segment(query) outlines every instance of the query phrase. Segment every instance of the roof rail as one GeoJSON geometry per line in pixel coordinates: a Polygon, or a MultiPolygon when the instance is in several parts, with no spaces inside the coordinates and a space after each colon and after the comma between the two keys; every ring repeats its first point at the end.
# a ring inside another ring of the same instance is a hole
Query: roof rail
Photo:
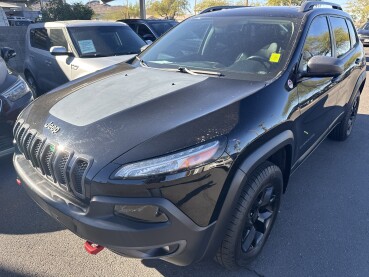
{"type": "Polygon", "coordinates": [[[208,13],[210,12],[219,11],[225,9],[229,9],[238,8],[249,7],[247,6],[215,6],[207,8],[199,13],[200,14],[208,13]]]}
{"type": "Polygon", "coordinates": [[[304,2],[303,2],[299,10],[301,12],[306,12],[311,10],[315,7],[314,6],[324,5],[333,7],[331,8],[333,9],[342,10],[342,7],[338,4],[329,2],[319,1],[306,1],[304,2]]]}

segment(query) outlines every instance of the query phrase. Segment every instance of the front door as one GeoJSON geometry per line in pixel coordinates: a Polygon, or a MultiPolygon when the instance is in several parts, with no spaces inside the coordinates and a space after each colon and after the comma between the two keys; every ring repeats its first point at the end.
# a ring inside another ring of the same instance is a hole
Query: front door
{"type": "MultiPolygon", "coordinates": [[[[297,155],[301,159],[297,162],[301,162],[304,157],[313,150],[316,145],[322,138],[338,116],[340,112],[336,105],[337,101],[337,96],[342,88],[339,81],[341,77],[334,78],[330,77],[320,78],[303,78],[298,82],[297,89],[299,100],[299,104],[301,115],[298,121],[297,130],[298,149],[296,149],[297,155]]],[[[332,39],[326,16],[319,16],[313,20],[310,26],[303,49],[299,66],[299,72],[301,73],[307,70],[307,64],[311,57],[316,56],[333,56],[332,45],[332,39]]]]}

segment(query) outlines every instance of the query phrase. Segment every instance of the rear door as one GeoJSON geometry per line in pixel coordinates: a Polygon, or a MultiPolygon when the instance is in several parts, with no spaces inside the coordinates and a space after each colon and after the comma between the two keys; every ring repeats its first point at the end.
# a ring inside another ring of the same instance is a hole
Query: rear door
{"type": "MultiPolygon", "coordinates": [[[[297,86],[301,115],[298,124],[297,136],[298,144],[297,154],[300,158],[299,162],[309,153],[310,153],[323,137],[328,129],[339,115],[339,111],[336,105],[338,94],[342,93],[342,88],[339,82],[340,77],[336,78],[326,77],[323,78],[319,77],[309,78],[300,79],[297,86]]],[[[310,59],[315,56],[334,56],[334,51],[332,35],[329,28],[328,21],[326,16],[319,16],[314,19],[310,25],[301,56],[299,67],[299,72],[302,73],[307,70],[307,64],[310,59]]]]}
{"type": "Polygon", "coordinates": [[[41,90],[46,91],[54,88],[52,63],[54,58],[50,53],[50,40],[46,28],[34,28],[30,30],[30,42],[29,57],[32,75],[36,78],[36,81],[41,90]]]}
{"type": "Polygon", "coordinates": [[[334,16],[330,16],[329,19],[334,38],[335,57],[340,58],[344,67],[344,71],[340,85],[339,93],[337,95],[337,104],[342,113],[345,111],[346,105],[349,101],[361,71],[362,64],[364,57],[363,53],[358,41],[352,22],[348,18],[334,16]]]}

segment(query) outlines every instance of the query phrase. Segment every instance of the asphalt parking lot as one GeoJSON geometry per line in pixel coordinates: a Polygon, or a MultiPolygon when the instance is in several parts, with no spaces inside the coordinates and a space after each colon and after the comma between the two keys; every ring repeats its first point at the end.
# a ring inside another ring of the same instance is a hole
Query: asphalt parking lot
{"type": "Polygon", "coordinates": [[[369,276],[369,181],[369,80],[362,96],[359,112],[354,131],[351,138],[345,142],[324,141],[321,145],[291,178],[287,192],[283,197],[279,217],[263,252],[253,264],[247,269],[231,272],[224,270],[212,261],[205,261],[185,268],[172,265],[162,261],[144,261],[124,258],[105,250],[96,256],[88,255],[83,248],[84,241],[63,228],[48,216],[30,200],[21,187],[17,186],[15,182],[16,175],[11,162],[11,158],[0,160],[0,276],[150,276],[329,276],[369,276]]]}

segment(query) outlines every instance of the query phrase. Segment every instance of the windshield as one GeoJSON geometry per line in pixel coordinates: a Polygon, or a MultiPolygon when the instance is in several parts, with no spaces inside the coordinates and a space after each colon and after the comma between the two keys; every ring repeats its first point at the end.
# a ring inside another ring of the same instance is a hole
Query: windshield
{"type": "Polygon", "coordinates": [[[183,68],[195,70],[214,71],[227,78],[255,80],[267,80],[276,76],[287,63],[292,47],[292,42],[297,32],[296,20],[292,18],[256,17],[196,17],[179,24],[174,30],[169,32],[140,56],[141,61],[149,67],[173,69],[183,68]]]}
{"type": "Polygon", "coordinates": [[[159,22],[150,22],[149,25],[158,36],[164,35],[163,34],[173,27],[178,24],[177,22],[173,21],[174,22],[168,21],[164,21],[166,22],[160,21],[162,22],[158,21],[159,22]]]}
{"type": "Polygon", "coordinates": [[[72,27],[68,28],[71,37],[74,45],[81,57],[103,57],[121,55],[136,54],[140,53],[140,48],[145,45],[144,41],[139,38],[128,26],[88,26],[86,27],[72,27]]]}

